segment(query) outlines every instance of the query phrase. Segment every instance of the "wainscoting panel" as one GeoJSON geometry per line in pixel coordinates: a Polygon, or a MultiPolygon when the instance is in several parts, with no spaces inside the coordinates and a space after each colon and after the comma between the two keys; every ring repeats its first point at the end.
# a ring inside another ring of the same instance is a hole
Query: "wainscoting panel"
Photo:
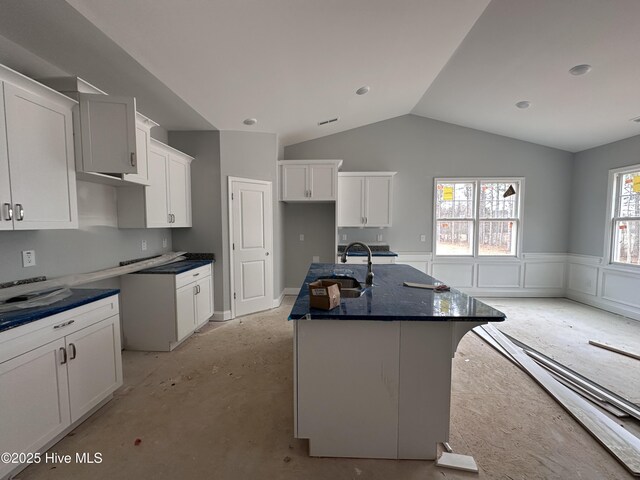
{"type": "Polygon", "coordinates": [[[581,293],[595,296],[597,293],[598,266],[572,263],[569,263],[568,268],[568,278],[567,289],[581,293]]]}
{"type": "Polygon", "coordinates": [[[520,288],[521,267],[521,263],[501,263],[492,264],[478,263],[477,268],[478,274],[477,287],[482,288],[520,288]]]}
{"type": "Polygon", "coordinates": [[[524,288],[549,288],[564,289],[566,264],[564,262],[529,262],[524,264],[524,288]]]}
{"type": "Polygon", "coordinates": [[[432,276],[442,281],[451,286],[458,287],[473,287],[474,275],[473,277],[474,264],[470,262],[471,263],[434,263],[432,266],[432,276]]]}

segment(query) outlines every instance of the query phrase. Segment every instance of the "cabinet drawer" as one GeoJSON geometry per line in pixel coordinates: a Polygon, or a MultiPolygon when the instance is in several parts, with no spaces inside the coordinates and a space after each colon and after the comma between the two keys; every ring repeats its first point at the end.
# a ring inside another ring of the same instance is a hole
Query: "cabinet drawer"
{"type": "Polygon", "coordinates": [[[184,272],[180,274],[176,275],[176,288],[180,288],[183,286],[207,276],[211,276],[211,264],[200,267],[184,272]]]}

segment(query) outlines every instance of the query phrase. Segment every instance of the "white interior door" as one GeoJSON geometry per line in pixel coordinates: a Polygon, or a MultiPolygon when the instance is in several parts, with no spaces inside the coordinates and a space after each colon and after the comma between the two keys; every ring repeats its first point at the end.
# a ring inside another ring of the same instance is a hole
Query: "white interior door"
{"type": "Polygon", "coordinates": [[[271,308],[273,304],[273,258],[272,254],[273,232],[271,183],[247,180],[234,180],[229,181],[232,194],[231,200],[233,276],[235,315],[239,316],[271,308]]]}

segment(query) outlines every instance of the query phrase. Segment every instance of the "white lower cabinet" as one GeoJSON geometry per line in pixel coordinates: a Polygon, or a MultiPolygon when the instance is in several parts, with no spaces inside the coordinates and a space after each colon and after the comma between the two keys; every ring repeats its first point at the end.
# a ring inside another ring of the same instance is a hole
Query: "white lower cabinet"
{"type": "Polygon", "coordinates": [[[171,351],[213,316],[213,278],[210,264],[178,274],[163,273],[159,274],[135,273],[121,277],[121,293],[124,341],[124,349],[147,351],[171,351]]]}
{"type": "MultiPolygon", "coordinates": [[[[30,454],[44,451],[69,431],[92,410],[109,398],[122,383],[122,370],[118,306],[118,296],[112,296],[107,298],[0,333],[0,414],[2,421],[0,432],[0,451],[30,454]]],[[[0,463],[0,478],[19,471],[27,465],[14,463],[0,463]]]]}

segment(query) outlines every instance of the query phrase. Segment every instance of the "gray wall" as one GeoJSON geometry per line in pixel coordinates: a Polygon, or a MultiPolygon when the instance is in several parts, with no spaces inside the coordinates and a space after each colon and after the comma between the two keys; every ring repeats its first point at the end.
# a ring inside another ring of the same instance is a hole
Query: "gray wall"
{"type": "Polygon", "coordinates": [[[291,288],[298,288],[302,283],[314,256],[320,256],[319,261],[323,263],[335,263],[334,241],[333,234],[335,230],[335,203],[283,203],[285,219],[284,238],[284,243],[286,251],[285,271],[286,287],[291,288]],[[300,241],[300,234],[304,234],[304,240],[300,241]]]}
{"type": "Polygon", "coordinates": [[[608,176],[609,170],[640,163],[640,136],[635,136],[627,139],[591,149],[575,154],[573,162],[573,178],[571,204],[569,253],[598,256],[605,256],[605,231],[607,219],[606,207],[607,203],[608,176]]]}
{"type": "Polygon", "coordinates": [[[277,159],[278,143],[276,134],[233,131],[221,131],[220,136],[221,176],[222,210],[224,218],[222,224],[222,231],[224,246],[224,252],[223,263],[225,271],[225,280],[226,286],[225,303],[230,309],[231,287],[229,283],[228,214],[228,176],[271,181],[272,187],[274,245],[274,256],[273,260],[274,268],[274,296],[278,297],[282,290],[282,276],[279,266],[280,260],[276,246],[280,244],[281,218],[278,202],[277,187],[277,159]]]}
{"type": "Polygon", "coordinates": [[[223,254],[223,245],[221,225],[223,219],[222,210],[220,166],[220,133],[216,131],[170,131],[169,136],[169,141],[172,146],[196,158],[191,164],[192,212],[192,228],[186,229],[173,229],[172,234],[174,250],[204,253],[214,253],[217,261],[214,265],[214,307],[216,312],[224,311],[224,275],[222,262],[223,254]]]}
{"type": "MultiPolygon", "coordinates": [[[[83,273],[118,266],[118,261],[149,256],[171,251],[171,232],[167,229],[117,229],[117,197],[115,188],[103,185],[84,182],[78,182],[78,203],[80,228],[75,230],[0,231],[0,282],[8,281],[42,275],[52,278],[75,273],[83,273]],[[36,250],[36,267],[22,268],[21,250],[36,250]],[[141,242],[144,238],[147,242],[147,251],[141,251],[141,242]],[[167,239],[167,248],[162,247],[162,239],[167,239]]],[[[117,279],[109,283],[117,287],[117,279]]]]}
{"type": "MultiPolygon", "coordinates": [[[[344,159],[341,171],[397,171],[394,181],[393,212],[393,226],[387,229],[340,229],[340,234],[347,234],[347,241],[362,240],[372,242],[378,233],[382,233],[384,242],[397,251],[432,252],[433,183],[434,177],[494,176],[498,177],[515,176],[526,177],[523,216],[523,252],[566,253],[569,242],[570,189],[572,173],[572,153],[412,115],[406,115],[355,129],[285,147],[285,159],[344,159]],[[426,235],[426,242],[420,242],[420,234],[426,235]]],[[[301,244],[301,256],[311,256],[312,252],[301,244]]],[[[325,241],[331,242],[330,232],[325,241]]],[[[292,284],[287,276],[287,285],[292,284]]]]}

